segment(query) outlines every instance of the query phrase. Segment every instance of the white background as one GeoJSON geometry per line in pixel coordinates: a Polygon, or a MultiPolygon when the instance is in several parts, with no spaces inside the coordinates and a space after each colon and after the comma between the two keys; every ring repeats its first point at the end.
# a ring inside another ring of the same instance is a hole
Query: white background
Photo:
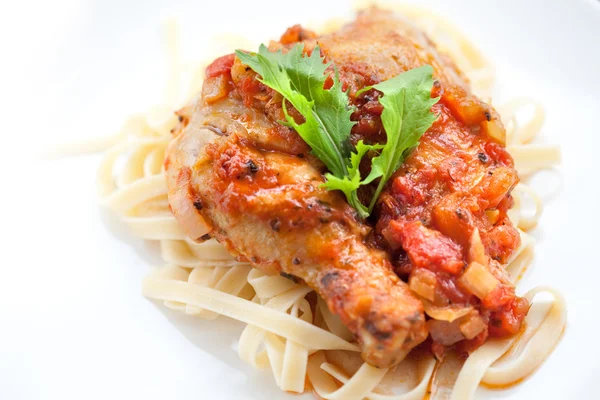
{"type": "MultiPolygon", "coordinates": [[[[230,321],[204,322],[170,312],[140,296],[140,282],[156,261],[153,247],[130,238],[111,217],[97,208],[94,184],[98,155],[49,162],[35,160],[39,150],[53,144],[115,133],[126,115],[161,101],[165,69],[159,26],[164,17],[177,16],[182,24],[185,55],[200,59],[213,32],[238,32],[259,40],[278,37],[288,25],[349,14],[348,3],[340,1],[187,1],[42,1],[3,2],[0,8],[0,120],[2,124],[0,183],[0,245],[3,257],[0,261],[0,399],[202,399],[223,398],[254,399],[295,398],[279,392],[269,373],[252,371],[232,350],[242,327],[230,321]]],[[[531,379],[513,389],[501,392],[480,392],[480,398],[543,399],[597,398],[600,363],[598,297],[600,276],[598,223],[600,118],[600,4],[597,0],[455,1],[423,1],[455,22],[495,61],[503,95],[532,95],[546,104],[548,115],[542,141],[562,145],[563,163],[558,173],[547,175],[541,189],[548,203],[542,222],[534,234],[539,240],[535,264],[520,283],[523,290],[542,283],[557,287],[568,297],[569,323],[565,337],[553,355],[531,379]]]]}

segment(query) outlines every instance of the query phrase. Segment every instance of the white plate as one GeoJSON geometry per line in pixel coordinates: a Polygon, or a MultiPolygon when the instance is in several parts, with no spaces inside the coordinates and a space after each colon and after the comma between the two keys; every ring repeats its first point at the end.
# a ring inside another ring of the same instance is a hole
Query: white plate
{"type": "MultiPolygon", "coordinates": [[[[349,14],[346,2],[324,0],[262,3],[256,1],[178,2],[127,2],[113,1],[60,1],[3,5],[1,36],[6,42],[2,67],[3,122],[1,223],[3,233],[0,284],[0,399],[209,399],[216,398],[261,399],[298,398],[278,391],[269,372],[257,372],[240,361],[233,349],[242,327],[223,318],[215,322],[198,321],[169,311],[140,296],[140,282],[156,260],[152,247],[129,238],[114,221],[97,208],[94,177],[99,156],[81,157],[51,162],[30,161],[36,147],[68,140],[90,138],[115,132],[126,115],[160,101],[165,66],[158,27],[163,16],[179,16],[183,29],[185,54],[200,59],[212,32],[238,32],[259,40],[277,37],[290,24],[349,14]]],[[[530,95],[544,102],[548,114],[542,141],[562,145],[563,165],[543,189],[551,193],[553,184],[561,190],[548,200],[545,213],[535,236],[539,239],[535,263],[521,283],[520,291],[544,283],[558,288],[566,295],[569,307],[568,330],[556,351],[535,375],[511,390],[496,392],[479,391],[477,398],[534,399],[597,398],[600,361],[598,302],[598,227],[600,117],[600,3],[594,0],[456,1],[422,1],[458,24],[496,64],[502,96],[530,95]]]]}

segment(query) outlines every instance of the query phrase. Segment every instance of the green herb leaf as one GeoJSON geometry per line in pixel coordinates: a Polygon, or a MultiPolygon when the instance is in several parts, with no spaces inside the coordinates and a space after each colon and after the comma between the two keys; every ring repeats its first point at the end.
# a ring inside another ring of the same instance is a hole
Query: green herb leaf
{"type": "Polygon", "coordinates": [[[303,55],[303,43],[294,47],[284,55],[281,50],[277,52],[269,52],[266,46],[261,45],[258,53],[252,54],[236,51],[237,57],[261,76],[260,82],[281,94],[305,119],[304,123],[299,124],[289,115],[285,104],[282,105],[286,120],[286,124],[295,129],[302,138],[311,148],[313,153],[323,162],[334,175],[341,177],[345,175],[351,148],[349,137],[354,122],[349,120],[352,112],[347,95],[342,89],[336,69],[331,89],[323,89],[329,74],[325,72],[331,63],[324,63],[318,45],[309,57],[303,55]]]}
{"type": "Polygon", "coordinates": [[[378,177],[372,173],[363,180],[361,176],[359,168],[363,157],[370,151],[376,151],[384,148],[384,145],[367,145],[362,140],[357,143],[355,152],[351,153],[350,160],[350,165],[347,167],[348,173],[342,177],[336,176],[329,173],[325,174],[327,181],[323,186],[330,190],[340,190],[345,194],[348,201],[359,213],[362,218],[366,218],[369,214],[368,209],[358,200],[357,191],[360,186],[368,184],[378,177]]]}
{"type": "Polygon", "coordinates": [[[380,176],[381,179],[369,206],[368,211],[370,213],[386,183],[392,175],[400,166],[410,150],[418,145],[421,137],[437,118],[431,111],[431,107],[438,102],[439,98],[431,98],[431,92],[433,85],[433,68],[428,65],[402,73],[393,78],[362,90],[363,91],[373,88],[380,91],[384,94],[379,100],[384,107],[381,118],[387,137],[387,142],[380,155],[372,159],[372,168],[371,175],[380,176]]]}

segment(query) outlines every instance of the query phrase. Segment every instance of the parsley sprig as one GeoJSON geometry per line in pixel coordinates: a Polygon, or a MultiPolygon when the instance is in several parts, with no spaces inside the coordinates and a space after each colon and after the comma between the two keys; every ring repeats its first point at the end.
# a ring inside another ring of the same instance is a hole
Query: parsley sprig
{"type": "Polygon", "coordinates": [[[329,172],[325,174],[327,181],[324,185],[328,190],[340,190],[363,219],[371,213],[376,202],[387,181],[400,166],[409,151],[417,145],[420,138],[437,118],[430,109],[440,98],[431,98],[433,68],[428,65],[408,71],[388,80],[361,90],[357,95],[368,90],[375,89],[383,93],[379,100],[383,107],[381,118],[387,137],[386,144],[369,144],[359,141],[353,150],[350,141],[350,132],[355,123],[349,119],[354,109],[350,104],[347,93],[343,91],[338,72],[334,65],[333,84],[328,90],[323,87],[330,74],[328,70],[331,64],[322,59],[318,45],[309,56],[304,54],[304,44],[298,44],[285,54],[281,51],[269,52],[266,46],[260,45],[258,53],[247,53],[237,50],[236,54],[240,61],[260,75],[260,81],[283,96],[282,108],[286,119],[282,123],[295,129],[305,142],[311,147],[313,154],[327,166],[329,172]],[[360,187],[376,180],[380,180],[369,206],[362,205],[356,193],[360,187]],[[369,151],[378,154],[371,159],[371,170],[367,177],[362,177],[359,167],[362,159],[369,151]],[[285,102],[289,102],[304,118],[304,122],[299,124],[289,114],[285,102]]]}
{"type": "Polygon", "coordinates": [[[281,50],[275,53],[269,52],[266,46],[261,45],[258,53],[252,54],[236,51],[237,57],[261,76],[261,82],[282,95],[305,119],[305,123],[299,124],[288,114],[286,104],[282,104],[286,119],[285,124],[294,128],[319,159],[324,162],[329,170],[337,176],[342,176],[346,173],[347,162],[351,149],[349,138],[352,127],[355,123],[350,120],[352,109],[349,104],[348,97],[341,87],[338,74],[335,74],[332,87],[328,90],[324,89],[325,82],[329,75],[325,72],[331,63],[325,63],[317,46],[310,56],[303,55],[304,44],[294,46],[288,53],[283,54],[281,50]]]}

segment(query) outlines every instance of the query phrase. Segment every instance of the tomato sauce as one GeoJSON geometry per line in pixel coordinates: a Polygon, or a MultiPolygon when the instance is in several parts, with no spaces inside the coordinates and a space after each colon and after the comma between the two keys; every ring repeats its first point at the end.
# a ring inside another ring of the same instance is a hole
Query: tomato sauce
{"type": "MultiPolygon", "coordinates": [[[[496,130],[504,131],[493,108],[481,102],[464,88],[456,85],[444,85],[437,79],[431,97],[440,97],[440,101],[431,109],[439,117],[388,183],[369,222],[374,228],[369,240],[373,246],[386,250],[390,254],[396,274],[407,282],[414,271],[423,268],[436,274],[436,295],[448,304],[473,306],[486,323],[486,328],[470,340],[463,340],[453,345],[459,352],[470,353],[490,337],[505,337],[518,333],[529,308],[527,300],[516,295],[502,268],[520,243],[519,233],[509,220],[507,212],[513,205],[511,191],[519,181],[512,158],[497,137],[492,137],[485,129],[487,123],[496,123],[496,130]],[[459,278],[469,263],[468,254],[474,231],[479,233],[491,271],[500,283],[481,300],[460,283],[459,278]]],[[[210,93],[209,100],[232,96],[242,100],[245,106],[262,110],[275,122],[282,120],[282,97],[258,81],[255,73],[231,54],[217,59],[206,69],[205,89],[210,93]]],[[[357,90],[378,82],[361,63],[339,66],[340,79],[355,109],[350,118],[356,122],[351,133],[352,144],[362,140],[368,143],[385,143],[386,137],[381,120],[383,108],[379,101],[380,93],[373,89],[356,97],[357,90]]],[[[316,34],[297,26],[288,29],[279,42],[270,45],[280,48],[307,40],[306,52],[312,51],[316,34]]],[[[224,174],[252,174],[251,166],[227,159],[223,161],[224,174]]],[[[438,343],[428,340],[432,352],[440,357],[447,348],[438,343]]],[[[277,126],[283,137],[296,135],[290,127],[277,126]]],[[[358,194],[362,198],[368,198],[373,189],[368,187],[358,194]]],[[[290,110],[296,120],[301,121],[301,116],[290,110]]],[[[258,174],[264,174],[257,159],[258,174]]]]}
{"type": "MultiPolygon", "coordinates": [[[[519,234],[508,218],[507,212],[514,203],[510,194],[519,179],[511,157],[502,145],[480,131],[480,122],[488,118],[486,109],[478,104],[462,98],[462,91],[435,87],[434,92],[442,98],[432,110],[440,117],[421,139],[419,147],[413,151],[393,177],[378,204],[374,242],[392,253],[398,275],[408,280],[415,269],[425,268],[435,273],[437,278],[436,295],[448,304],[473,306],[488,326],[472,339],[459,341],[455,346],[460,353],[469,353],[484,343],[487,337],[506,337],[517,333],[529,308],[527,300],[516,296],[514,289],[502,272],[502,266],[520,244],[519,234]],[[468,265],[468,252],[475,229],[479,233],[492,273],[500,283],[481,300],[460,283],[459,277],[468,265]]],[[[431,347],[434,353],[441,356],[445,347],[434,342],[431,347]]]]}

